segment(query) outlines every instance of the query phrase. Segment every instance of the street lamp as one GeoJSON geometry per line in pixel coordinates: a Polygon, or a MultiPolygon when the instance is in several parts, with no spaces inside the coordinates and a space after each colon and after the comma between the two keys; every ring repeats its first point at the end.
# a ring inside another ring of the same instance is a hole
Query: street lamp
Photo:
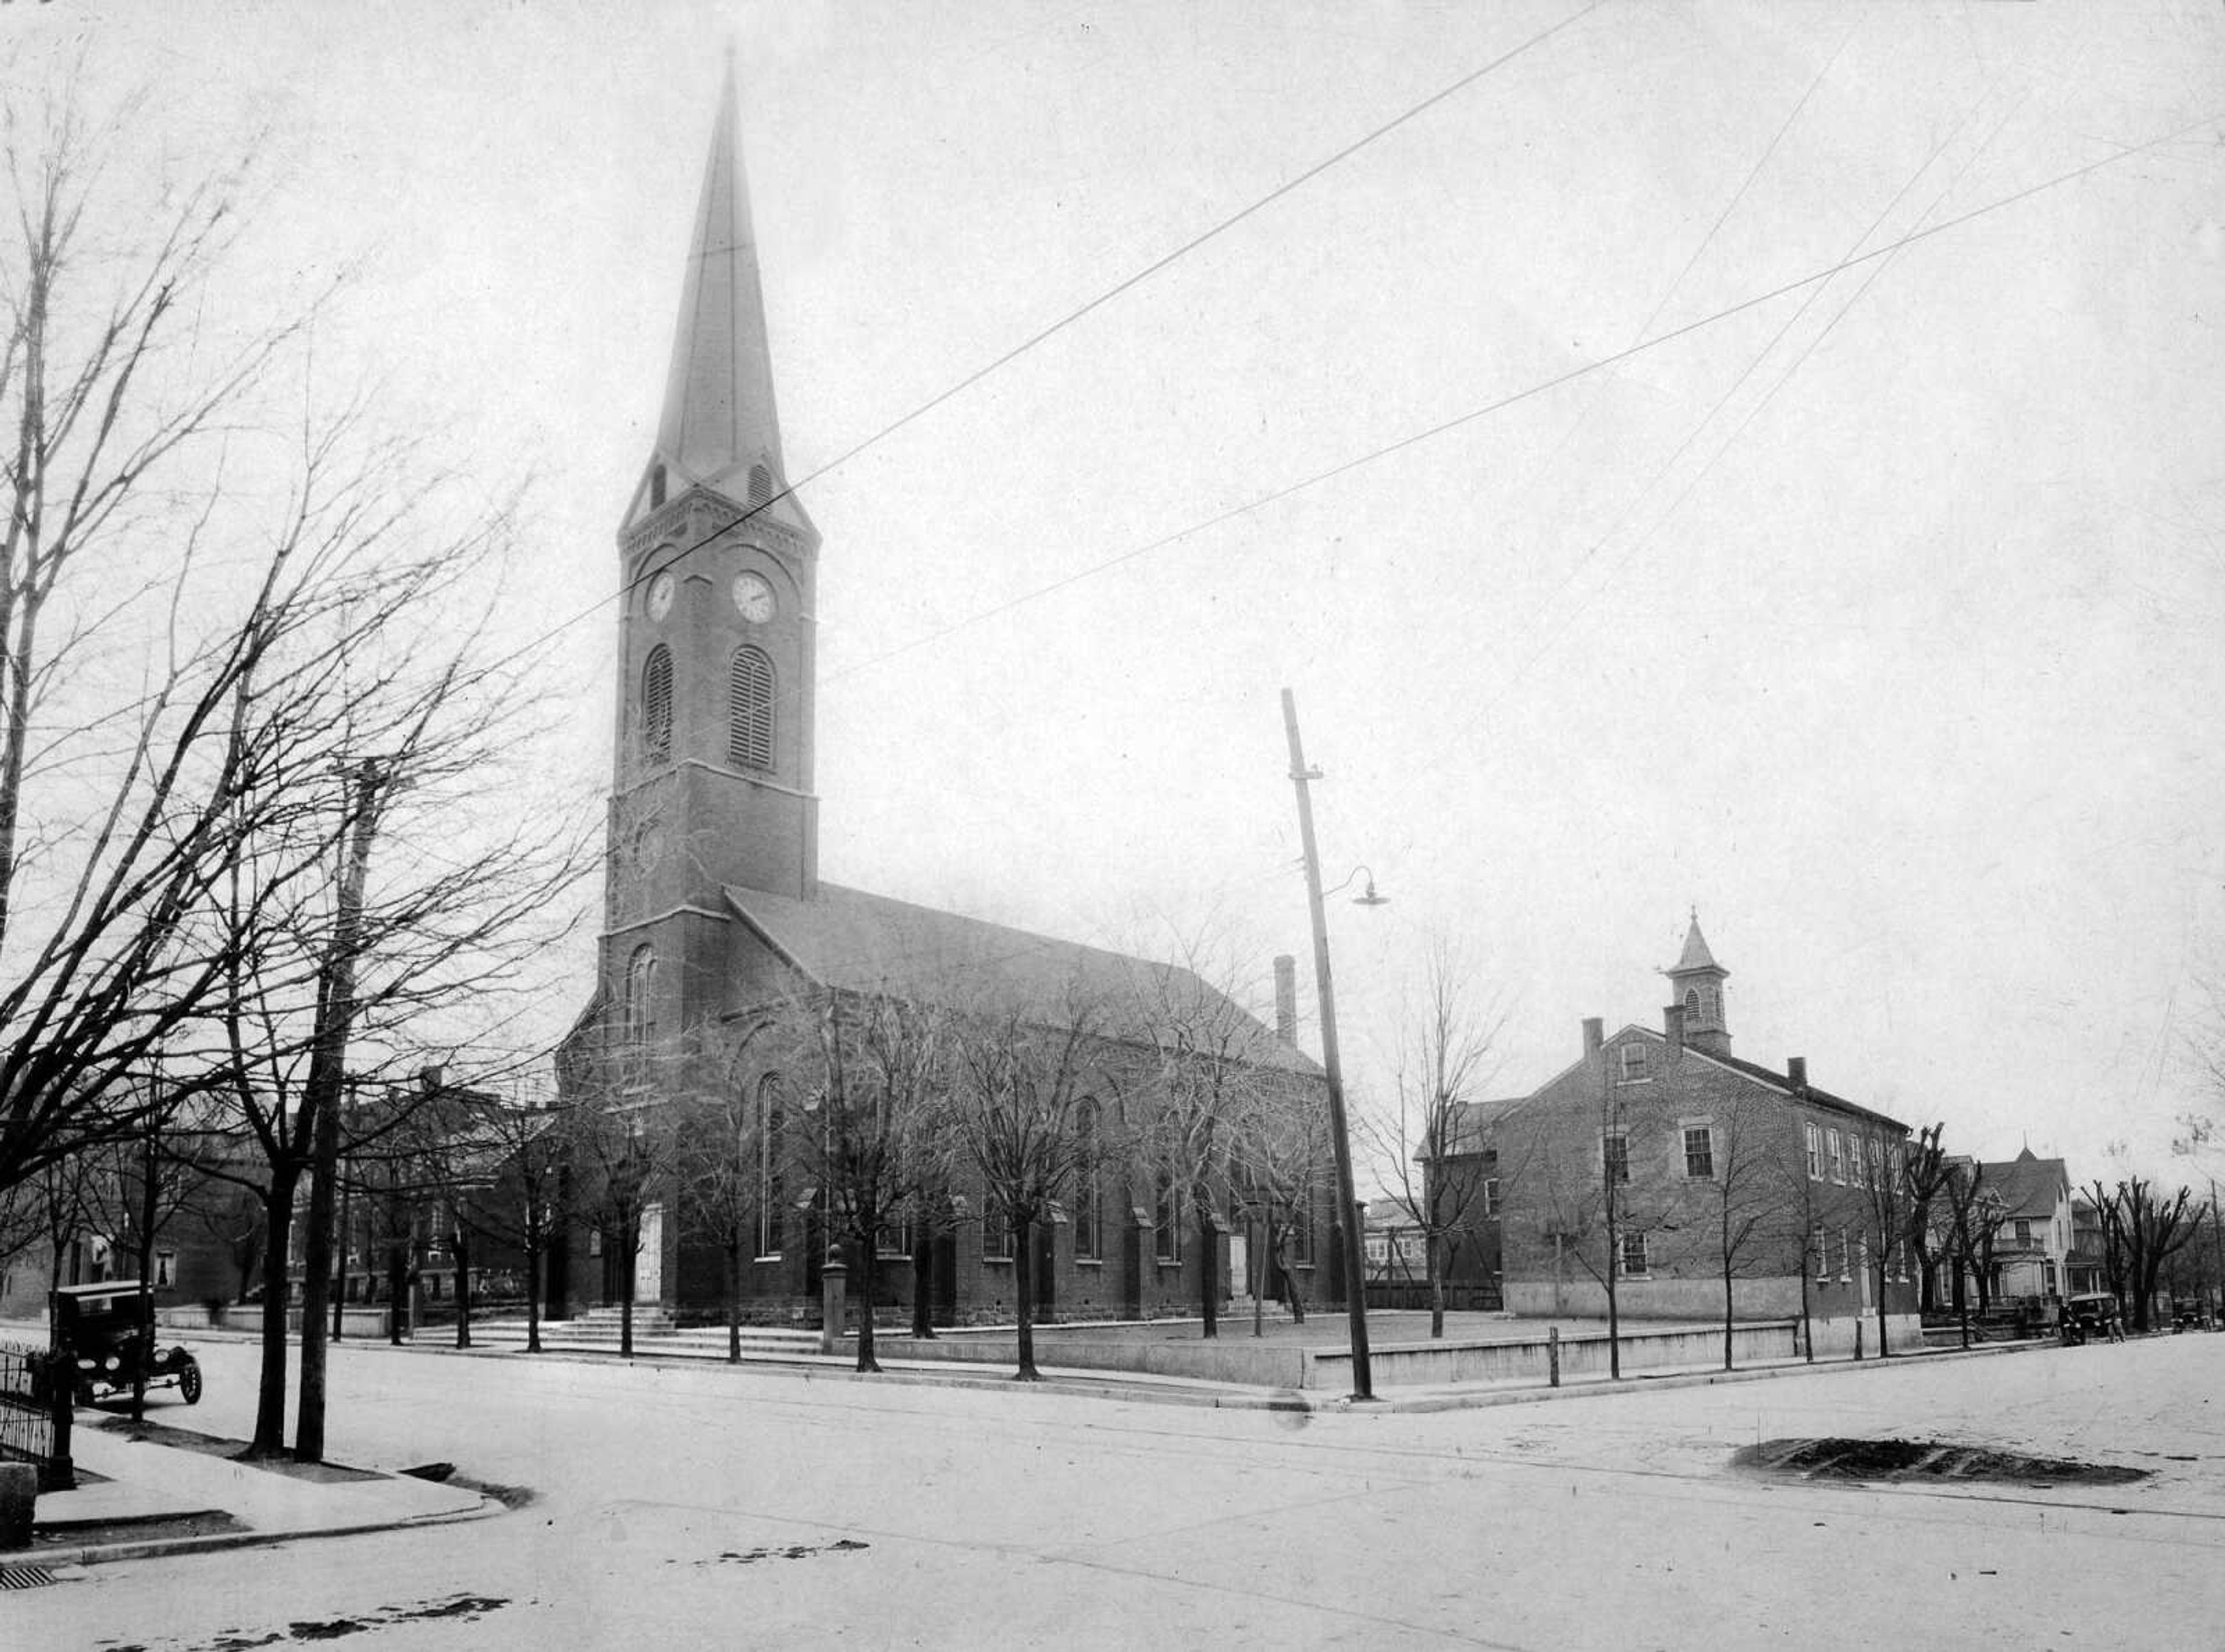
{"type": "MultiPolygon", "coordinates": [[[[1320,774],[1304,763],[1292,690],[1284,687],[1281,695],[1290,759],[1290,775],[1296,793],[1315,962],[1323,1066],[1335,1161],[1341,1227],[1344,1230],[1343,1262],[1349,1318],[1355,1401],[1372,1401],[1372,1377],[1365,1308],[1361,1237],[1336,1037],[1332,980],[1322,892],[1309,787],[1320,774]]],[[[1373,907],[1387,903],[1376,891],[1372,874],[1365,866],[1355,869],[1337,888],[1336,893],[1366,873],[1364,892],[1353,902],[1373,907]]]]}

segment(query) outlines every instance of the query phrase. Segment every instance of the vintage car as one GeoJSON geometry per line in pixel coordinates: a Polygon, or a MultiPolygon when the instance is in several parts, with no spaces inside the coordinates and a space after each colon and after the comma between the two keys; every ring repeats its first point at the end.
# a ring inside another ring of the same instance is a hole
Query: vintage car
{"type": "Polygon", "coordinates": [[[188,1404],[197,1403],[202,1393],[201,1372],[196,1358],[183,1346],[159,1346],[152,1289],[136,1280],[60,1288],[53,1293],[55,1347],[73,1375],[73,1395],[79,1405],[131,1391],[143,1379],[147,1389],[175,1386],[188,1404]]]}
{"type": "Polygon", "coordinates": [[[2063,1304],[2061,1323],[2063,1340],[2068,1344],[2077,1344],[2098,1338],[2114,1337],[2121,1339],[2123,1334],[2116,1299],[2111,1293],[2089,1293],[2071,1296],[2063,1304]]]}

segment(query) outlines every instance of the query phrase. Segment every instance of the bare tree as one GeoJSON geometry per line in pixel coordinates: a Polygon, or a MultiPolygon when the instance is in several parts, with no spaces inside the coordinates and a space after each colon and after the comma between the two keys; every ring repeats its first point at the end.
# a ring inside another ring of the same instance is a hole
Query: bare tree
{"type": "Polygon", "coordinates": [[[1889,1142],[1879,1136],[1867,1137],[1867,1166],[1861,1165],[1865,1138],[1857,1134],[1851,1143],[1857,1164],[1856,1180],[1866,1230],[1867,1261],[1873,1283],[1880,1358],[1890,1357],[1888,1294],[1894,1256],[1906,1240],[1911,1217],[1905,1142],[1889,1142]]]}
{"type": "Polygon", "coordinates": [[[1724,1370],[1734,1368],[1736,1281],[1780,1269],[1787,1247],[1804,1247],[1804,1233],[1790,1231],[1784,1192],[1789,1168],[1760,1101],[1742,1095],[1716,1111],[1706,1141],[1709,1160],[1704,1174],[1688,1160],[1689,1217],[1707,1231],[1722,1288],[1724,1370]]]}
{"type": "Polygon", "coordinates": [[[2120,1179],[2114,1190],[2105,1191],[2098,1178],[2086,1191],[2101,1220],[2109,1256],[2112,1281],[2127,1310],[2133,1330],[2145,1332],[2152,1328],[2153,1301],[2165,1263],[2197,1235],[2200,1208],[2193,1205],[2191,1190],[2183,1185],[2173,1194],[2163,1194],[2146,1179],[2136,1175],[2120,1179]]]}
{"type": "Polygon", "coordinates": [[[1983,1163],[1970,1158],[1949,1158],[1942,1189],[1946,1205],[1946,1234],[1949,1258],[1953,1266],[1953,1296],[1962,1345],[1969,1343],[1968,1288],[1973,1280],[1977,1284],[1981,1313],[1991,1305],[1990,1270],[1994,1244],[2009,1215],[2004,1204],[1987,1182],[1983,1163]]]}
{"type": "Polygon", "coordinates": [[[127,1085],[223,991],[226,953],[181,943],[181,933],[216,892],[236,845],[238,795],[267,754],[238,737],[236,697],[284,632],[289,609],[318,603],[287,548],[242,558],[240,532],[258,487],[238,485],[259,466],[236,449],[266,373],[301,332],[300,315],[230,340],[203,313],[201,292],[236,225],[233,194],[223,178],[181,187],[115,161],[143,110],[92,120],[70,96],[16,90],[5,100],[10,209],[0,220],[0,1189],[128,1125],[149,1092],[127,1085]]]}
{"type": "Polygon", "coordinates": [[[759,1035],[745,1032],[735,1059],[725,1064],[725,1082],[700,1093],[683,1096],[674,1104],[672,1172],[678,1204],[688,1228],[715,1242],[721,1255],[729,1363],[738,1363],[741,1356],[741,1318],[745,1269],[773,1214],[767,1210],[765,1154],[785,1155],[788,1133],[779,1129],[780,1106],[772,1093],[783,1083],[779,1072],[756,1074],[746,1058],[759,1035]]]}
{"type": "Polygon", "coordinates": [[[1276,1083],[1280,1067],[1271,1034],[1239,1002],[1235,984],[1239,972],[1226,951],[1202,939],[1192,939],[1178,948],[1178,967],[1130,969],[1129,978],[1136,1000],[1136,1022],[1156,1057],[1149,1104],[1133,1121],[1136,1146],[1160,1183],[1179,1188],[1195,1226],[1201,1257],[1199,1302],[1204,1338],[1216,1337],[1220,1298],[1226,1283],[1219,1262],[1233,1152],[1244,1124],[1285,1097],[1287,1088],[1276,1083]]]}
{"type": "Polygon", "coordinates": [[[1258,1223],[1260,1245],[1254,1264],[1254,1335],[1261,1334],[1265,1299],[1271,1285],[1279,1289],[1295,1322],[1303,1324],[1307,1308],[1302,1260],[1309,1242],[1313,1213],[1334,1182],[1334,1153],[1326,1111],[1314,1086],[1303,1078],[1285,1074],[1280,1083],[1262,1087],[1253,1111],[1240,1121],[1236,1136],[1233,1176],[1258,1223]]]}
{"type": "Polygon", "coordinates": [[[497,1099],[481,1109],[476,1138],[492,1167],[482,1187],[466,1196],[460,1206],[460,1219],[473,1231],[496,1244],[515,1249],[523,1258],[528,1324],[527,1351],[541,1352],[543,1294],[547,1259],[561,1229],[561,1194],[567,1161],[567,1134],[561,1127],[561,1116],[552,1105],[521,1104],[497,1099]]]}
{"type": "MultiPolygon", "coordinates": [[[[15,212],[0,215],[0,413],[8,434],[0,469],[0,1187],[130,1126],[147,1092],[125,1083],[161,1053],[176,1091],[224,1095],[263,1165],[266,1339],[254,1450],[282,1450],[286,1354],[282,1269],[296,1187],[337,1149],[330,1121],[354,1047],[371,1047],[371,1067],[416,1062],[441,1015],[504,1013],[500,997],[553,929],[549,896],[586,861],[580,832],[492,806],[515,764],[523,661],[491,667],[480,631],[509,520],[371,431],[364,408],[275,421],[262,401],[269,371],[302,333],[301,315],[254,325],[229,344],[202,297],[238,215],[226,180],[120,203],[111,192],[137,174],[104,155],[135,128],[122,117],[97,132],[65,101],[36,111],[13,101],[9,114],[15,212]],[[379,783],[334,798],[339,775],[376,762],[379,783]],[[385,864],[368,890],[356,873],[375,829],[385,864]]],[[[321,1317],[306,1327],[301,1451],[322,1453],[321,1317]]],[[[320,1178],[319,1245],[330,1227],[330,1179],[320,1178]]]]}
{"type": "Polygon", "coordinates": [[[894,995],[828,991],[808,1006],[813,1060],[788,1063],[791,1074],[808,1073],[815,1107],[797,1131],[792,1150],[806,1177],[824,1191],[829,1234],[844,1244],[853,1261],[854,1287],[859,1301],[857,1371],[877,1372],[874,1317],[879,1254],[901,1209],[935,1180],[928,1134],[932,1105],[941,1093],[948,1040],[946,1013],[894,995]]]}
{"type": "Polygon", "coordinates": [[[1018,1345],[1016,1380],[1040,1380],[1034,1359],[1032,1239],[1036,1225],[1049,1218],[1070,1185],[1083,1148],[1074,1128],[1076,1109],[1095,1070],[1101,1009],[1075,982],[1038,1016],[1015,1007],[968,1016],[953,1025],[951,1076],[938,1119],[955,1158],[979,1180],[987,1205],[985,1219],[1003,1224],[1012,1237],[1018,1345]]]}
{"type": "Polygon", "coordinates": [[[1905,1178],[1907,1207],[1905,1224],[1905,1241],[1914,1259],[1918,1276],[1920,1313],[1932,1313],[1938,1309],[1936,1262],[1945,1225],[1948,1186],[1952,1162],[1942,1148],[1943,1120],[1919,1130],[1907,1157],[1905,1178]]]}
{"type": "Polygon", "coordinates": [[[567,1122],[574,1162],[588,1180],[588,1203],[602,1239],[603,1250],[617,1267],[621,1312],[621,1357],[633,1357],[638,1264],[644,1244],[644,1218],[671,1176],[677,1149],[677,1117],[650,1105],[582,1104],[573,1111],[567,1122]]]}
{"type": "Polygon", "coordinates": [[[1419,1005],[1410,1009],[1400,1033],[1394,1077],[1394,1111],[1388,1117],[1362,1116],[1360,1132],[1369,1140],[1391,1202],[1421,1237],[1431,1310],[1430,1335],[1443,1336],[1447,1284],[1463,1244],[1470,1242],[1485,1206],[1487,1177],[1481,1166],[1477,1104],[1503,1015],[1495,1006],[1476,1004],[1470,975],[1441,939],[1429,951],[1419,1005]]]}

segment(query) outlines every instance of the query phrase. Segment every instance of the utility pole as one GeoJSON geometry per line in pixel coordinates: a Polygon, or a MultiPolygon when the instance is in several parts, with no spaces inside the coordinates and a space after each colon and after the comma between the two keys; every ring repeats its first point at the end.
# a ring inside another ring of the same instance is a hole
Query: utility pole
{"type": "Polygon", "coordinates": [[[2225,1321],[2225,1231],[2221,1231],[2216,1179],[2213,1176],[2209,1180],[2209,1200],[2213,1239],[2213,1253],[2217,1272],[2218,1289],[2218,1314],[2221,1321],[2225,1321]]]}
{"type": "Polygon", "coordinates": [[[1355,1192],[1336,1036],[1333,989],[1324,906],[1309,785],[1319,774],[1305,765],[1292,690],[1285,687],[1281,696],[1300,823],[1316,970],[1322,1054],[1336,1171],[1339,1223],[1345,1231],[1343,1255],[1354,1384],[1353,1400],[1373,1400],[1360,1250],[1362,1237],[1355,1192]]]}
{"type": "Polygon", "coordinates": [[[345,854],[338,890],[334,934],[322,968],[307,1086],[315,1123],[305,1254],[301,1355],[295,1453],[297,1461],[323,1460],[326,1383],[326,1328],[324,1313],[332,1282],[339,1128],[345,1061],[353,1012],[356,953],[359,946],[364,893],[383,777],[379,758],[367,757],[344,769],[345,854]]]}

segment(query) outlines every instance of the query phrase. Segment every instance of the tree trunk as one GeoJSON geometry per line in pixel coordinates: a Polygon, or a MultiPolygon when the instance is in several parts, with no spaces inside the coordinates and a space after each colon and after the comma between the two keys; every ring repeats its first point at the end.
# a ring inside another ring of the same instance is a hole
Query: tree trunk
{"type": "Polygon", "coordinates": [[[1433,1231],[1424,1237],[1425,1267],[1430,1294],[1430,1336],[1434,1340],[1443,1338],[1445,1310],[1444,1294],[1446,1265],[1442,1242],[1433,1231]]]}
{"type": "Polygon", "coordinates": [[[1015,1244],[1014,1273],[1017,1312],[1017,1366],[1014,1380],[1039,1381],[1041,1376],[1035,1364],[1031,1300],[1032,1272],[1030,1253],[1032,1223],[1024,1218],[1015,1219],[1011,1224],[1015,1244]]]}
{"type": "Polygon", "coordinates": [[[879,1372],[880,1369],[876,1358],[874,1307],[877,1288],[878,1248],[877,1237],[871,1232],[874,1224],[867,1224],[870,1236],[859,1246],[857,1275],[859,1283],[857,1370],[860,1374],[879,1372]]]}
{"type": "Polygon", "coordinates": [[[740,1361],[740,1308],[743,1247],[747,1235],[738,1229],[731,1235],[725,1248],[725,1288],[727,1328],[727,1363],[738,1364],[740,1361]]]}
{"type": "Polygon", "coordinates": [[[329,1341],[342,1341],[344,1335],[344,1318],[348,1287],[347,1262],[350,1235],[350,1185],[344,1180],[339,1187],[339,1202],[335,1248],[336,1272],[328,1332],[329,1341]]]}
{"type": "Polygon", "coordinates": [[[545,1243],[529,1229],[525,1250],[527,1298],[529,1324],[528,1352],[542,1352],[541,1324],[542,1286],[541,1269],[545,1243]]]}
{"type": "Polygon", "coordinates": [[[1208,1339],[1218,1338],[1218,1296],[1216,1231],[1208,1201],[1192,1193],[1196,1212],[1200,1245],[1201,1337],[1208,1339]]]}
{"type": "Polygon", "coordinates": [[[1734,1370],[1734,1268],[1727,1246],[1722,1275],[1723,1289],[1723,1368],[1727,1372],[1734,1370]]]}
{"type": "Polygon", "coordinates": [[[620,1249],[621,1264],[620,1294],[621,1299],[621,1357],[631,1359],[634,1353],[633,1339],[635,1294],[640,1236],[637,1217],[630,1213],[620,1221],[620,1234],[623,1243],[620,1249]]]}
{"type": "Polygon", "coordinates": [[[471,1347],[472,1278],[469,1234],[460,1226],[451,1233],[451,1248],[456,1266],[455,1290],[457,1314],[455,1345],[460,1350],[471,1347]]]}
{"type": "Polygon", "coordinates": [[[1877,1290],[1876,1317],[1879,1330],[1878,1355],[1880,1359],[1889,1358],[1888,1319],[1886,1293],[1888,1273],[1887,1251],[1881,1243],[1878,1260],[1875,1265],[1875,1276],[1877,1290]]]}
{"type": "MultiPolygon", "coordinates": [[[[159,1145],[157,1133],[159,1127],[151,1123],[145,1141],[137,1235],[137,1264],[139,1279],[151,1288],[154,1282],[153,1256],[159,1198],[158,1166],[159,1145]]],[[[134,1422],[143,1421],[146,1389],[147,1361],[143,1359],[134,1382],[131,1414],[134,1422]]],[[[147,1352],[150,1358],[153,1351],[151,1342],[147,1352]]]]}
{"type": "Polygon", "coordinates": [[[1810,1263],[1806,1253],[1806,1245],[1803,1240],[1799,1260],[1801,1294],[1802,1341],[1806,1363],[1814,1363],[1812,1301],[1810,1281],[1810,1263]]]}
{"type": "Polygon", "coordinates": [[[931,1319],[931,1301],[934,1236],[929,1224],[922,1220],[916,1227],[912,1256],[914,1297],[911,1334],[916,1339],[930,1339],[935,1337],[931,1319]]]}
{"type": "Polygon", "coordinates": [[[409,1289],[409,1249],[406,1237],[398,1242],[390,1240],[388,1248],[388,1301],[389,1339],[391,1345],[401,1346],[404,1338],[409,1289]]]}
{"type": "Polygon", "coordinates": [[[247,1455],[250,1458],[270,1458],[283,1455],[288,1365],[287,1285],[282,1260],[288,1253],[293,1200],[299,1171],[274,1169],[270,1185],[263,1194],[264,1256],[282,1259],[276,1269],[266,1264],[263,1286],[263,1320],[257,1418],[247,1455]]]}

